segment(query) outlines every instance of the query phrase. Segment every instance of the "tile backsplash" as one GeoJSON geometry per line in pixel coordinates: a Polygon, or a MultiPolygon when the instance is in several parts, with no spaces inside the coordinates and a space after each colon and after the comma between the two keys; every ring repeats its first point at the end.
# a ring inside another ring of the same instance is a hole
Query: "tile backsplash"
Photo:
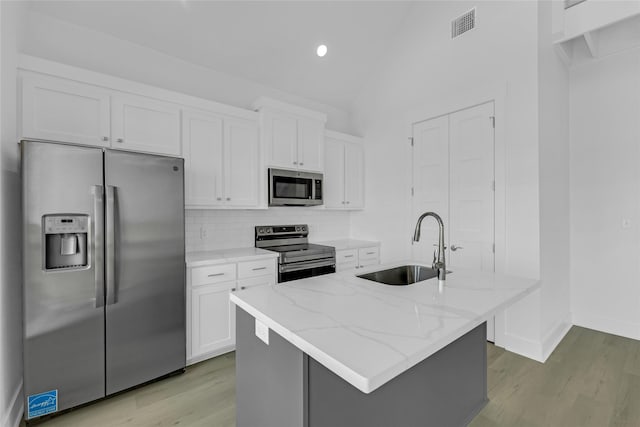
{"type": "Polygon", "coordinates": [[[264,210],[186,210],[185,220],[186,224],[186,251],[190,252],[254,246],[254,226],[261,225],[309,224],[309,241],[317,241],[347,238],[350,236],[350,213],[346,211],[330,211],[314,208],[277,207],[264,210]]]}

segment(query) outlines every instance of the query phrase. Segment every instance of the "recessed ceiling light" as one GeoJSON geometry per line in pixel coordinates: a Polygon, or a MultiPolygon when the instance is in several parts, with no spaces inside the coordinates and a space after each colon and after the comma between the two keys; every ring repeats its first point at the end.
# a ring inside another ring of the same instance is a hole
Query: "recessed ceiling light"
{"type": "Polygon", "coordinates": [[[327,51],[327,46],[323,44],[317,47],[317,51],[316,52],[319,57],[323,57],[326,55],[327,51]]]}

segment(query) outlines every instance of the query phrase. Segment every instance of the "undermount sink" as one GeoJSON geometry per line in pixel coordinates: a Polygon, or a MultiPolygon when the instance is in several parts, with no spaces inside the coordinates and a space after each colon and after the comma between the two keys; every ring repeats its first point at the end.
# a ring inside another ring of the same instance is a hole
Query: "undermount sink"
{"type": "Polygon", "coordinates": [[[437,270],[428,267],[417,265],[404,265],[389,269],[358,275],[357,277],[385,284],[390,285],[395,285],[400,286],[407,285],[426,280],[432,278],[437,277],[437,270]]]}

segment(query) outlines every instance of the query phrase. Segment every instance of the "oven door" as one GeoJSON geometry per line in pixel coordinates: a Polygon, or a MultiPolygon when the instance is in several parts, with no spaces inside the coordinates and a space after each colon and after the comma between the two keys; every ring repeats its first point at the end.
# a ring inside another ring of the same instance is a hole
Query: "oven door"
{"type": "Polygon", "coordinates": [[[274,169],[269,169],[269,206],[309,206],[322,204],[322,174],[274,169]]]}
{"type": "Polygon", "coordinates": [[[278,273],[278,283],[290,281],[299,279],[312,277],[335,272],[335,258],[326,258],[321,260],[306,261],[280,265],[278,273]]]}

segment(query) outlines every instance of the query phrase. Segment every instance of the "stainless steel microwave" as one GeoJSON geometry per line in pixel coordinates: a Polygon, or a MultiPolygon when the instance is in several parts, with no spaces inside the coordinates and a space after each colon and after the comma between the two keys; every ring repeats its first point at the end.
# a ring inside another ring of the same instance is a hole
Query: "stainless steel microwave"
{"type": "Polygon", "coordinates": [[[269,168],[268,172],[269,192],[269,206],[314,206],[323,204],[323,175],[320,173],[286,170],[269,168]]]}

